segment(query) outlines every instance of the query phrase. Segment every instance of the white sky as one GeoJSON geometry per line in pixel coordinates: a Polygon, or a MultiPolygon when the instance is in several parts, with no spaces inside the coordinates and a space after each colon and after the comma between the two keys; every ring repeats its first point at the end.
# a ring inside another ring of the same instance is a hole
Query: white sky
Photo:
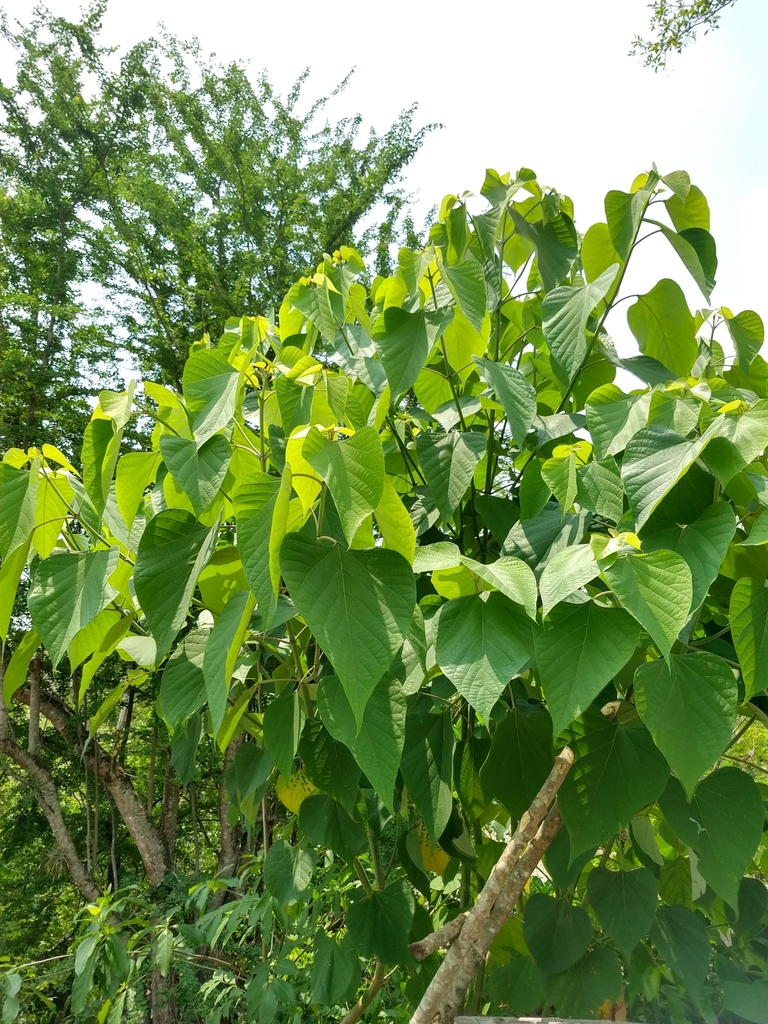
{"type": "MultiPolygon", "coordinates": [[[[306,93],[308,100],[328,91],[354,66],[356,70],[347,91],[327,108],[330,117],[361,112],[366,123],[383,130],[403,107],[418,102],[418,123],[438,121],[446,127],[432,134],[407,172],[407,186],[417,194],[416,214],[422,215],[446,193],[479,189],[487,165],[502,171],[531,166],[542,181],[572,196],[580,231],[602,217],[602,197],[611,188],[627,189],[635,175],[655,161],[662,172],[685,168],[709,199],[720,264],[713,303],[757,310],[768,321],[768,4],[763,0],[741,0],[723,15],[720,28],[670,60],[667,72],[655,74],[627,55],[633,35],[647,31],[649,14],[645,0],[512,0],[474,6],[389,0],[385,3],[327,4],[298,0],[246,3],[229,0],[192,4],[178,0],[113,0],[105,20],[104,42],[124,47],[152,34],[160,21],[176,36],[198,36],[205,49],[225,60],[244,58],[256,74],[263,69],[278,90],[287,90],[305,66],[313,69],[306,93]]],[[[647,290],[660,276],[674,276],[683,284],[685,270],[659,237],[652,239],[626,282],[631,290],[647,290]]],[[[28,18],[31,0],[0,0],[10,17],[28,18]]],[[[80,2],[49,0],[54,13],[76,16],[80,2]]],[[[685,287],[692,307],[704,304],[695,287],[685,287]]],[[[10,78],[8,54],[0,54],[0,76],[10,78]]]]}

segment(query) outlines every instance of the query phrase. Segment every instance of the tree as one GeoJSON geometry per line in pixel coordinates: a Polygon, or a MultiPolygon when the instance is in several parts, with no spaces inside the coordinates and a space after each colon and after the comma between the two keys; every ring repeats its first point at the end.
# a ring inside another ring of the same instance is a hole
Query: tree
{"type": "Polygon", "coordinates": [[[117,59],[98,39],[106,3],[95,0],[77,24],[38,8],[30,24],[15,30],[3,19],[2,36],[18,53],[16,86],[0,86],[0,257],[2,413],[0,435],[4,446],[38,446],[44,436],[72,458],[99,387],[118,385],[130,357],[154,380],[178,387],[189,346],[205,331],[220,334],[228,317],[267,313],[282,297],[285,282],[310,269],[324,249],[346,244],[375,245],[397,235],[406,197],[400,185],[401,174],[430,128],[414,129],[414,108],[404,111],[387,131],[360,141],[361,117],[319,124],[327,99],[319,99],[301,114],[306,73],[283,100],[262,74],[254,85],[242,64],[219,66],[195,45],[168,38],[140,43],[117,59]]]}
{"type": "Polygon", "coordinates": [[[694,0],[693,4],[679,0],[655,0],[649,6],[652,11],[650,29],[653,34],[651,39],[635,38],[630,55],[641,54],[646,66],[658,71],[665,66],[668,55],[672,52],[680,53],[684,47],[695,40],[699,31],[703,29],[705,34],[718,28],[721,11],[734,4],[736,0],[694,0]]]}
{"type": "MultiPolygon", "coordinates": [[[[178,392],[145,382],[143,397],[104,391],[84,438],[82,475],[51,450],[7,453],[0,467],[0,631],[4,639],[0,763],[33,796],[86,903],[70,960],[72,1015],[139,1013],[146,989],[154,1024],[185,1020],[360,1019],[369,1007],[394,1019],[450,1023],[460,1009],[679,1021],[760,1022],[765,1003],[766,850],[764,793],[736,751],[742,736],[766,724],[768,366],[759,353],[765,334],[758,314],[709,308],[717,264],[706,199],[684,171],[660,176],[655,168],[605,198],[606,221],[578,234],[569,197],[540,187],[532,171],[486,175],[482,198],[446,196],[426,248],[400,250],[396,272],[369,282],[359,253],[344,246],[290,288],[277,317],[232,318],[218,343],[193,345],[178,392]],[[708,305],[692,314],[679,284],[666,278],[639,295],[623,296],[623,279],[635,248],[657,233],[672,245],[708,305]],[[68,805],[75,785],[56,776],[62,757],[83,768],[90,825],[85,844],[68,805]],[[639,355],[619,357],[607,332],[625,300],[639,355]],[[121,450],[122,433],[137,414],[155,422],[147,450],[121,450]],[[114,847],[129,835],[141,862],[118,871],[114,847]],[[11,616],[12,592],[28,571],[27,615],[11,616]],[[613,382],[618,367],[634,375],[641,386],[624,392],[613,382]],[[92,841],[107,812],[112,818],[110,843],[92,841]]],[[[46,997],[50,965],[41,961],[4,973],[5,1019],[21,1012],[21,1000],[46,997]]]]}

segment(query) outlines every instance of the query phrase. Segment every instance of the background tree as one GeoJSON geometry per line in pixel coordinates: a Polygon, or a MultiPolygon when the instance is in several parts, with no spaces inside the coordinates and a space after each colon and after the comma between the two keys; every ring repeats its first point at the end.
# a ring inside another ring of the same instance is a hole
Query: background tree
{"type": "Polygon", "coordinates": [[[414,108],[403,112],[388,131],[359,141],[361,118],[320,123],[326,99],[319,99],[303,114],[305,73],[285,100],[276,95],[263,75],[253,84],[242,65],[219,66],[196,46],[168,38],[140,43],[118,58],[97,40],[106,4],[97,0],[76,24],[38,7],[30,24],[15,28],[3,19],[2,36],[17,52],[17,82],[0,88],[0,370],[1,393],[0,436],[5,446],[55,443],[74,456],[87,414],[89,396],[117,381],[136,361],[154,380],[178,385],[188,347],[206,331],[219,334],[228,318],[268,312],[277,302],[286,282],[313,265],[321,252],[354,242],[366,249],[392,237],[406,198],[399,184],[403,169],[418,150],[427,128],[413,129],[414,108]]]}
{"type": "Polygon", "coordinates": [[[641,54],[645,65],[657,71],[665,66],[670,52],[680,53],[684,47],[695,40],[702,28],[705,34],[717,28],[722,10],[734,4],[736,0],[696,0],[692,4],[681,0],[655,0],[649,6],[652,11],[650,27],[652,35],[650,39],[636,37],[631,50],[632,55],[641,54]]]}

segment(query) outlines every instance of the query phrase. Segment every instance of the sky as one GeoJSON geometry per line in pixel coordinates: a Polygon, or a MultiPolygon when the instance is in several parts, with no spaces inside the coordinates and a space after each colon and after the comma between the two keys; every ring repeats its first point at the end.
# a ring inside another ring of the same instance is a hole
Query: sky
{"type": "MultiPolygon", "coordinates": [[[[306,91],[307,102],[330,91],[354,67],[349,87],[326,108],[331,119],[360,112],[366,124],[383,131],[402,108],[418,102],[417,124],[440,122],[406,172],[406,187],[413,193],[417,223],[447,192],[479,191],[486,167],[513,171],[522,165],[535,169],[541,182],[568,194],[575,202],[577,227],[582,231],[603,217],[602,200],[609,188],[628,189],[635,175],[655,162],[662,173],[684,168],[709,199],[720,264],[713,305],[756,309],[768,323],[768,245],[768,4],[763,0],[741,0],[721,18],[721,27],[670,59],[667,71],[655,73],[627,54],[633,37],[646,31],[650,15],[645,0],[498,0],[476,5],[399,0],[345,5],[292,0],[288,3],[230,0],[193,4],[176,0],[112,0],[104,21],[103,42],[122,48],[156,33],[160,22],[175,36],[197,36],[203,47],[225,61],[244,59],[255,75],[263,71],[278,89],[286,91],[305,68],[312,68],[306,91]]],[[[647,291],[661,275],[685,281],[685,270],[658,236],[637,250],[637,262],[625,281],[630,290],[647,291]]],[[[31,0],[0,0],[9,17],[28,18],[31,0]]],[[[80,2],[49,0],[48,7],[57,14],[76,17],[80,2]]],[[[685,286],[690,305],[700,307],[705,302],[694,286],[685,286]]],[[[0,77],[10,78],[9,54],[0,52],[0,77]]]]}

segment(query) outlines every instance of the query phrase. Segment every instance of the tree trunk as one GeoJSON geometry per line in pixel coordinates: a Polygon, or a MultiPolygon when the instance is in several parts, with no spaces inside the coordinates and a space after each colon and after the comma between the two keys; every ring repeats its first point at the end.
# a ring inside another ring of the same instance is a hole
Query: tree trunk
{"type": "Polygon", "coordinates": [[[175,771],[171,763],[170,748],[166,752],[166,763],[163,790],[160,824],[160,833],[165,848],[169,870],[173,870],[175,859],[176,831],[181,791],[181,787],[176,779],[175,771]]]}
{"type": "Polygon", "coordinates": [[[152,1024],[180,1024],[180,1020],[175,996],[176,992],[176,980],[173,970],[170,970],[167,977],[162,976],[159,969],[155,968],[152,975],[150,993],[150,1007],[152,1024]]]}
{"type": "MultiPolygon", "coordinates": [[[[95,740],[90,742],[83,754],[84,741],[74,730],[74,715],[70,708],[56,697],[45,692],[40,693],[40,712],[68,742],[75,754],[82,757],[87,768],[98,773],[98,777],[112,798],[116,808],[138,848],[150,885],[155,886],[160,885],[171,866],[162,837],[139,799],[131,781],[125,770],[111,759],[95,740]]],[[[31,697],[30,689],[25,687],[17,690],[14,696],[19,702],[29,705],[31,697]]]]}

